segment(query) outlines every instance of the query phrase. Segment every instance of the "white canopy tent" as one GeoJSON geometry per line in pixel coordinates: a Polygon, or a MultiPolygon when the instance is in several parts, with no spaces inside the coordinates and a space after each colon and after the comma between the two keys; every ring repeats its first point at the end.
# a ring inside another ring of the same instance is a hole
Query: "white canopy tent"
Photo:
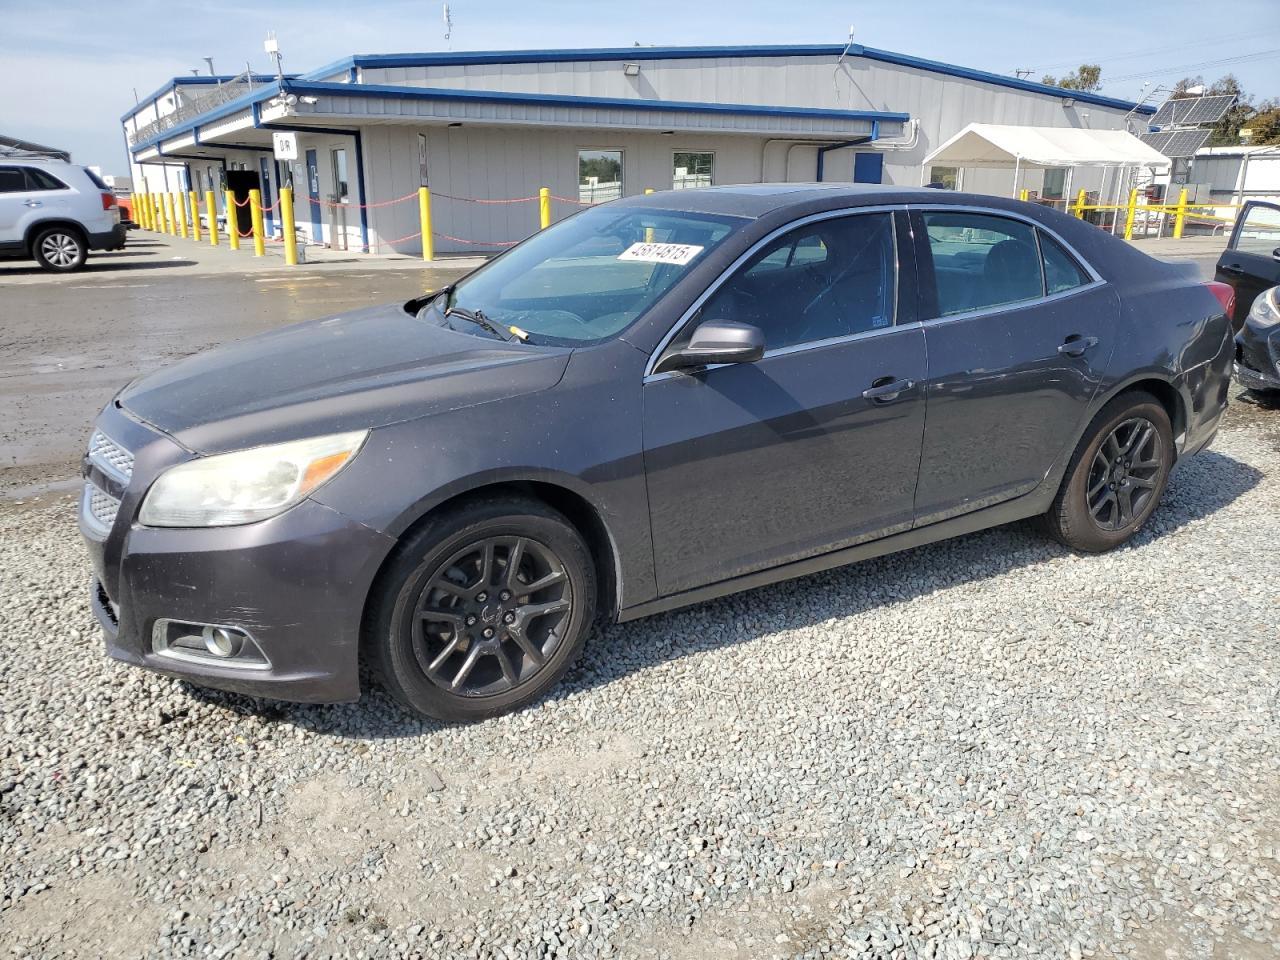
{"type": "MultiPolygon", "coordinates": [[[[1070,171],[1077,167],[1105,168],[1121,169],[1148,167],[1154,172],[1167,170],[1171,164],[1169,159],[1125,130],[1095,130],[1066,127],[1038,127],[971,123],[925,157],[922,167],[922,182],[931,166],[963,168],[1005,168],[1014,170],[1013,195],[1017,196],[1023,169],[1067,168],[1067,182],[1063,195],[1070,195],[1070,171]]],[[[1116,188],[1118,193],[1120,181],[1117,177],[1116,188]]]]}

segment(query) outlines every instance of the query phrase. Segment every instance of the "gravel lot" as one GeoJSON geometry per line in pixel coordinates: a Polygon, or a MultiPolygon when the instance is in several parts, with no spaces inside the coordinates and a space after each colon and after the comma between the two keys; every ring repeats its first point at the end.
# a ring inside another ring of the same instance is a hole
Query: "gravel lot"
{"type": "Polygon", "coordinates": [[[107,662],[86,603],[86,567],[67,500],[0,509],[0,946],[16,956],[330,956],[722,958],[821,957],[1267,958],[1280,956],[1280,618],[1274,561],[1280,536],[1280,412],[1237,404],[1212,451],[1181,466],[1154,521],[1133,546],[1103,557],[1074,556],[1016,525],[605,631],[556,697],[518,715],[462,729],[411,720],[378,692],[359,705],[300,708],[208,693],[107,662]]]}

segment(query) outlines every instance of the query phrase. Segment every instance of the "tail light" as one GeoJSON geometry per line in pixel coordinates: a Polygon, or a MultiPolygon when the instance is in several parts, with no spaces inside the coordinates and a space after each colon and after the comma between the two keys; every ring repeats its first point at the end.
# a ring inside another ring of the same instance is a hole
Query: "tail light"
{"type": "Polygon", "coordinates": [[[1220,302],[1226,315],[1230,319],[1234,317],[1236,297],[1234,288],[1227,284],[1219,281],[1208,281],[1204,283],[1220,302]]]}
{"type": "Polygon", "coordinates": [[[102,207],[103,211],[109,210],[113,207],[117,206],[117,200],[113,194],[106,192],[102,192],[101,195],[102,207]]]}

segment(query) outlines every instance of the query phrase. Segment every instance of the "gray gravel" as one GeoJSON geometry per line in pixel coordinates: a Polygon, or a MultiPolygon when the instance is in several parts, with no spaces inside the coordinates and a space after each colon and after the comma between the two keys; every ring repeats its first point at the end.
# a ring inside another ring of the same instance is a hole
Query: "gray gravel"
{"type": "Polygon", "coordinates": [[[1280,642],[1275,560],[1280,527],[1280,412],[1236,408],[1212,452],[1182,466],[1151,526],[1132,547],[1099,558],[1073,555],[1017,525],[605,631],[556,697],[518,715],[462,729],[411,720],[377,692],[360,705],[300,708],[213,694],[107,662],[85,601],[86,567],[67,502],[0,510],[0,947],[9,955],[736,958],[793,957],[1280,957],[1280,642]]]}

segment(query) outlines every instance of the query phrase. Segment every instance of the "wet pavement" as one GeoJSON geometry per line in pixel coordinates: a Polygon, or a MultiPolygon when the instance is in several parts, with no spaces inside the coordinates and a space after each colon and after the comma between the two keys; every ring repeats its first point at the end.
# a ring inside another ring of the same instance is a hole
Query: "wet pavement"
{"type": "Polygon", "coordinates": [[[0,425],[0,501],[73,486],[93,418],[118,389],[133,378],[201,350],[287,324],[373,304],[405,300],[457,278],[465,269],[419,265],[324,272],[318,269],[175,275],[173,270],[160,268],[132,269],[123,257],[101,256],[97,271],[55,276],[18,262],[0,265],[0,408],[7,412],[0,425]]]}

